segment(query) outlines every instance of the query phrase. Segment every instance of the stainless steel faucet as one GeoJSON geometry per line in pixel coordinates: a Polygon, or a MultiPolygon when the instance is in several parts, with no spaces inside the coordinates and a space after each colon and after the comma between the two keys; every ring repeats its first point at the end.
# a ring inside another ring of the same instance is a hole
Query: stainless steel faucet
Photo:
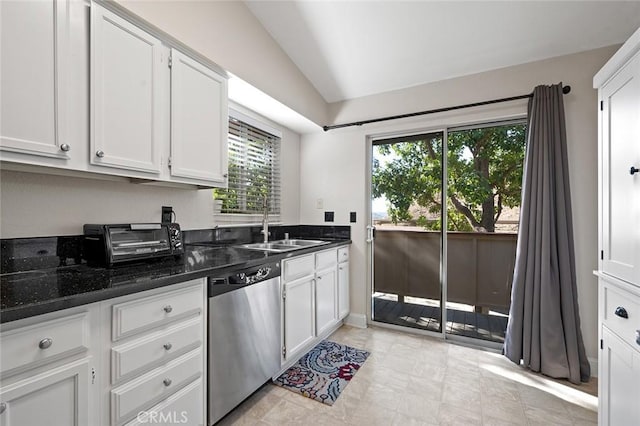
{"type": "Polygon", "coordinates": [[[262,223],[263,227],[261,232],[263,235],[263,241],[264,243],[268,243],[269,236],[268,221],[268,199],[267,195],[264,195],[263,200],[263,219],[262,223]]]}

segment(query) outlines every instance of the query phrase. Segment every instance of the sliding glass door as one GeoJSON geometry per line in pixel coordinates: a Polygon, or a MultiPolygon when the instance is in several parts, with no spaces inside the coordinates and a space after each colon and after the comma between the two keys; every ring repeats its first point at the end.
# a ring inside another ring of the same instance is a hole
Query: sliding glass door
{"type": "Polygon", "coordinates": [[[372,172],[371,177],[372,211],[371,224],[375,229],[375,236],[372,240],[372,321],[415,328],[501,344],[504,340],[510,301],[511,282],[515,258],[526,128],[523,122],[515,121],[452,129],[444,131],[377,140],[372,145],[372,172]]]}
{"type": "Polygon", "coordinates": [[[381,140],[373,143],[372,186],[372,222],[375,227],[375,237],[373,241],[373,280],[372,317],[374,321],[438,332],[442,332],[442,288],[441,284],[442,246],[442,215],[443,131],[381,140]]]}

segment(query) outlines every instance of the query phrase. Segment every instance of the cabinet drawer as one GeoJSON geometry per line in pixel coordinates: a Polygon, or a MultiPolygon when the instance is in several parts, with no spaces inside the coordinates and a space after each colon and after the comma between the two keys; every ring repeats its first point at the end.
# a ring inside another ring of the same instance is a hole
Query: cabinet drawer
{"type": "Polygon", "coordinates": [[[337,249],[333,249],[324,251],[315,254],[315,265],[317,270],[321,270],[324,269],[329,268],[337,264],[337,249]]]}
{"type": "Polygon", "coordinates": [[[5,332],[0,337],[0,364],[3,377],[13,374],[69,356],[88,350],[89,346],[89,322],[87,312],[81,313],[5,332]]]}
{"type": "Polygon", "coordinates": [[[111,405],[112,413],[111,422],[114,426],[132,420],[140,412],[148,409],[202,376],[203,362],[200,348],[170,362],[163,367],[152,371],[126,384],[111,391],[111,405]]]}
{"type": "Polygon", "coordinates": [[[111,352],[112,368],[112,384],[116,383],[122,379],[135,374],[139,374],[161,364],[202,345],[202,319],[198,317],[178,324],[168,329],[153,333],[131,342],[112,348],[111,352]]]}
{"type": "Polygon", "coordinates": [[[604,281],[600,281],[603,282],[603,311],[602,315],[604,324],[627,343],[636,348],[640,348],[636,342],[636,331],[640,329],[640,297],[617,286],[604,281]],[[616,315],[617,310],[620,315],[616,315]],[[626,312],[627,318],[624,318],[626,312]]]}
{"type": "Polygon", "coordinates": [[[200,314],[204,303],[202,287],[198,285],[132,301],[114,305],[112,309],[112,337],[114,341],[188,316],[200,314]]]}
{"type": "Polygon", "coordinates": [[[288,282],[308,275],[312,275],[314,271],[314,254],[310,254],[304,256],[288,259],[282,261],[282,270],[283,280],[288,282]]]}
{"type": "Polygon", "coordinates": [[[342,247],[338,248],[338,262],[345,262],[349,260],[349,248],[347,245],[346,247],[342,247]]]}
{"type": "Polygon", "coordinates": [[[126,424],[126,426],[135,426],[152,424],[155,425],[166,425],[166,426],[179,424],[192,425],[200,425],[204,424],[204,405],[203,380],[199,378],[159,404],[146,411],[141,413],[132,421],[126,424]]]}

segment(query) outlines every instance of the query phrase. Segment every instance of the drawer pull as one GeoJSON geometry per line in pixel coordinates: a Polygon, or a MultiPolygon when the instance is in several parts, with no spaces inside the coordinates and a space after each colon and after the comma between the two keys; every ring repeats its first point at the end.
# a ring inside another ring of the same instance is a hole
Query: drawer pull
{"type": "Polygon", "coordinates": [[[628,319],[628,314],[625,308],[620,306],[615,309],[615,315],[621,318],[628,319]]]}
{"type": "Polygon", "coordinates": [[[168,351],[169,350],[172,348],[172,344],[168,342],[163,345],[164,349],[168,351]]]}
{"type": "Polygon", "coordinates": [[[7,409],[6,403],[0,403],[0,414],[2,414],[6,411],[6,407],[7,409]]]}
{"type": "Polygon", "coordinates": [[[640,344],[640,330],[636,330],[636,342],[639,346],[640,344]]]}
{"type": "Polygon", "coordinates": [[[39,348],[43,350],[47,349],[52,346],[53,340],[50,338],[43,338],[39,343],[39,348]]]}
{"type": "Polygon", "coordinates": [[[171,313],[173,309],[171,305],[167,305],[165,306],[164,306],[163,310],[167,313],[171,313]]]}
{"type": "Polygon", "coordinates": [[[163,380],[163,384],[167,387],[171,385],[172,384],[172,380],[168,378],[166,378],[163,380]]]}

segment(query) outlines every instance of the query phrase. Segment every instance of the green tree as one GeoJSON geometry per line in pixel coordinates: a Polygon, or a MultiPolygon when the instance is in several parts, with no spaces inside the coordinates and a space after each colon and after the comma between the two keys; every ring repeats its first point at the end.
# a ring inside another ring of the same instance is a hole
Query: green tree
{"type": "MultiPolygon", "coordinates": [[[[447,213],[450,230],[488,232],[494,232],[496,223],[505,207],[514,207],[520,204],[522,173],[524,158],[526,125],[517,124],[449,132],[447,156],[447,213]]],[[[442,163],[442,133],[426,134],[416,140],[414,136],[408,141],[377,145],[373,166],[372,184],[374,197],[386,197],[389,203],[389,213],[394,223],[411,220],[410,207],[416,205],[426,208],[431,214],[438,214],[442,208],[441,183],[442,163]],[[386,156],[388,161],[379,161],[386,156]]],[[[440,221],[430,222],[423,217],[417,221],[430,229],[441,229],[440,221]]]]}

